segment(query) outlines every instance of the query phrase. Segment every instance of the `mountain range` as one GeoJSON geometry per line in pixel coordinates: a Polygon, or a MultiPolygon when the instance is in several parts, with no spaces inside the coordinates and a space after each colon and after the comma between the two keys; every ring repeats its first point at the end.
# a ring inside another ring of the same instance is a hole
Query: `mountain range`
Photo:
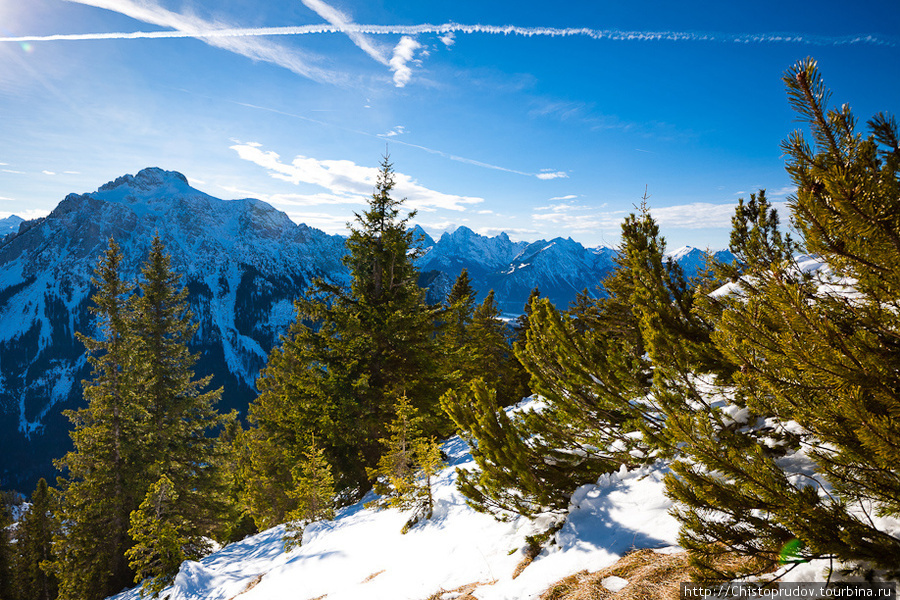
{"type": "MultiPolygon", "coordinates": [[[[96,326],[90,312],[93,269],[113,237],[124,253],[123,279],[135,281],[153,238],[157,232],[172,257],[172,266],[189,290],[189,305],[199,327],[191,346],[198,355],[197,375],[213,374],[213,385],[225,388],[219,409],[244,411],[255,394],[255,381],[270,351],[294,319],[293,302],[317,276],[339,285],[349,283],[349,274],[342,262],[345,238],[292,222],[287,215],[256,199],[222,200],[192,188],[183,174],[152,167],[107,183],[91,194],[68,194],[47,217],[29,221],[13,216],[0,220],[0,487],[29,491],[39,476],[54,480],[52,461],[69,450],[69,422],[62,411],[82,406],[81,381],[91,373],[75,331],[93,335],[96,326]]],[[[511,316],[521,313],[533,287],[562,308],[583,290],[596,295],[598,283],[616,267],[614,248],[587,248],[570,239],[530,242],[513,241],[505,234],[487,238],[463,226],[435,240],[418,226],[414,232],[422,254],[417,263],[431,303],[443,300],[460,271],[465,268],[481,298],[492,288],[502,311],[511,316]]],[[[690,247],[672,253],[689,275],[696,271],[704,253],[690,247]]]]}

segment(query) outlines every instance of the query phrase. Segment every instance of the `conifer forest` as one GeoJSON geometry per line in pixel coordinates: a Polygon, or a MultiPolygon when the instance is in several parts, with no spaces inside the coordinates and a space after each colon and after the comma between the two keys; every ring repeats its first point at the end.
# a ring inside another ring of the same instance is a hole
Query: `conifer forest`
{"type": "Polygon", "coordinates": [[[689,278],[670,260],[651,208],[641,203],[622,223],[616,270],[568,306],[555,306],[535,289],[517,321],[503,320],[493,292],[479,300],[464,269],[442,302],[430,303],[418,282],[415,214],[394,192],[394,166],[386,153],[368,206],[352,215],[344,262],[352,277],[347,287],[319,278],[294,303],[296,319],[269,355],[246,415],[216,409],[222,391],[196,375],[189,343],[197,327],[167,250],[157,235],[137,281],[122,278],[123,251],[113,238],[95,266],[91,310],[97,329],[76,334],[92,372],[82,383],[85,406],[67,412],[73,449],[55,461],[59,477],[32,490],[3,490],[0,535],[0,600],[100,600],[135,585],[152,598],[173,582],[183,562],[283,523],[285,550],[303,545],[303,529],[368,496],[370,508],[405,510],[405,532],[433,518],[433,479],[448,463],[439,443],[456,434],[468,444],[478,470],[458,470],[457,487],[472,508],[499,518],[565,516],[576,488],[623,468],[665,463],[665,486],[691,566],[682,578],[718,582],[770,573],[786,561],[828,559],[862,578],[900,578],[900,539],[886,523],[900,518],[900,135],[895,117],[879,113],[862,122],[846,103],[835,105],[814,59],[803,59],[783,73],[783,87],[801,126],[781,142],[787,171],[796,186],[787,214],[778,214],[763,188],[741,200],[732,217],[729,264],[710,258],[701,276],[689,278]],[[508,409],[533,394],[541,410],[517,411],[508,409]]]}

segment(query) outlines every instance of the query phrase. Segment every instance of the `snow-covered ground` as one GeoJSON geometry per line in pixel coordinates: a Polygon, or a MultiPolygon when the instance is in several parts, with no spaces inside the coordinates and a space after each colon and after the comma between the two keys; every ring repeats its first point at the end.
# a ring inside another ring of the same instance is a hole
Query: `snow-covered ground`
{"type": "MultiPolygon", "coordinates": [[[[469,508],[456,488],[456,467],[475,468],[465,442],[453,437],[443,446],[451,464],[439,474],[434,491],[436,502],[433,518],[400,534],[408,515],[397,510],[366,509],[364,501],[342,510],[333,521],[313,524],[306,529],[302,546],[286,553],[282,545],[283,525],[229,545],[198,562],[185,561],[173,585],[159,594],[172,600],[229,600],[239,595],[240,600],[306,600],[326,596],[328,600],[423,600],[441,590],[452,590],[466,584],[482,582],[473,594],[483,600],[523,600],[536,597],[552,583],[581,569],[597,570],[609,565],[632,548],[670,548],[676,544],[677,523],[668,513],[672,503],[663,494],[663,465],[605,475],[595,484],[582,486],[574,493],[566,522],[551,545],[514,580],[513,573],[524,557],[525,537],[547,528],[548,520],[513,519],[503,522],[469,508]]],[[[136,588],[113,597],[117,600],[137,600],[141,596],[136,588]]]]}

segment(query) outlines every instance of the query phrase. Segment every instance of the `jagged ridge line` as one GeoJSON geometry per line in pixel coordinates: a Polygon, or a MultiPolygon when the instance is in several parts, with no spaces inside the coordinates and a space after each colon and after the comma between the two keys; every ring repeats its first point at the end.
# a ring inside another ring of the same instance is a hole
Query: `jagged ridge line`
{"type": "Polygon", "coordinates": [[[398,26],[392,25],[350,24],[339,26],[327,24],[258,28],[234,28],[200,31],[150,31],[47,35],[43,36],[14,36],[0,37],[0,42],[75,41],[84,40],[182,38],[250,37],[286,35],[302,35],[336,33],[362,33],[378,35],[407,35],[459,33],[470,34],[513,35],[527,37],[587,37],[598,40],[623,41],[684,41],[730,43],[793,43],[806,45],[829,46],[860,44],[868,44],[893,47],[898,43],[896,39],[874,35],[820,36],[788,33],[734,34],[707,32],[601,30],[588,28],[521,27],[512,25],[500,26],[473,24],[446,23],[439,25],[427,24],[398,26]]]}

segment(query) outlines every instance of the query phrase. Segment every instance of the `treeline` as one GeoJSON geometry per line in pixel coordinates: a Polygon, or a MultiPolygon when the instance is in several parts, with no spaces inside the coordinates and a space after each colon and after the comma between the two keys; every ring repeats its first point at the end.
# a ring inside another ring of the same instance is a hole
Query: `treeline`
{"type": "Polygon", "coordinates": [[[666,481],[698,579],[720,579],[770,570],[778,564],[828,557],[865,573],[900,574],[900,540],[889,524],[900,515],[900,142],[894,118],[877,114],[862,135],[849,108],[828,109],[828,94],[814,62],[807,58],[784,74],[789,98],[813,136],[794,133],[782,145],[798,192],[789,204],[798,242],[785,235],[763,190],[737,205],[730,244],[735,264],[712,264],[704,277],[687,282],[677,265],[664,259],[665,243],[646,205],[623,222],[618,270],[603,282],[601,300],[583,294],[563,312],[535,293],[514,328],[501,321],[491,293],[479,305],[464,271],[443,305],[428,305],[416,281],[414,240],[392,191],[393,169],[386,156],[368,209],[352,222],[346,260],[353,280],[347,289],[319,281],[296,303],[297,320],[269,358],[244,427],[234,415],[218,415],[213,407],[219,393],[192,374],[191,318],[161,243],[156,239],[136,289],[119,278],[120,251],[113,241],[95,272],[98,337],[81,336],[95,371],[84,385],[87,408],[70,412],[74,450],[57,463],[63,474],[54,489],[41,482],[23,519],[0,535],[0,598],[102,598],[138,581],[155,594],[172,580],[181,562],[259,529],[286,522],[285,546],[301,544],[303,528],[376,489],[380,505],[411,509],[410,527],[431,514],[430,477],[443,465],[437,440],[458,431],[469,442],[480,470],[459,472],[459,487],[474,507],[497,515],[565,512],[573,490],[619,468],[665,461],[671,468],[666,481]],[[543,399],[539,410],[503,410],[533,391],[543,399]],[[828,268],[808,271],[795,258],[800,251],[820,256],[828,268]]]}

